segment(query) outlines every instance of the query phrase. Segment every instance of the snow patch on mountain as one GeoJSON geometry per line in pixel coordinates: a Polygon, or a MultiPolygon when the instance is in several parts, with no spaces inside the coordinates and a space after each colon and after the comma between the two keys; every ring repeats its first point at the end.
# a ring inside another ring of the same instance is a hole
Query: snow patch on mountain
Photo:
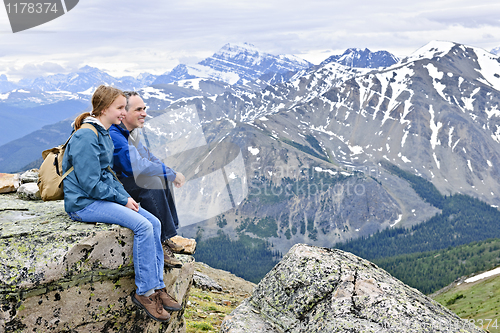
{"type": "Polygon", "coordinates": [[[403,59],[403,63],[411,62],[424,59],[428,59],[430,60],[434,58],[441,57],[449,53],[456,44],[452,42],[443,41],[439,41],[435,40],[428,43],[417,50],[408,57],[403,59]]]}
{"type": "Polygon", "coordinates": [[[431,63],[428,64],[423,66],[428,70],[429,74],[433,79],[432,83],[434,88],[444,100],[448,101],[448,100],[443,91],[446,87],[446,85],[439,82],[443,78],[444,74],[444,72],[440,72],[436,66],[435,66],[431,63]]]}
{"type": "Polygon", "coordinates": [[[478,57],[478,62],[481,70],[478,70],[483,77],[486,81],[481,83],[484,83],[499,91],[500,91],[500,69],[499,65],[500,61],[500,57],[487,52],[483,50],[478,48],[474,48],[475,52],[478,57]]]}

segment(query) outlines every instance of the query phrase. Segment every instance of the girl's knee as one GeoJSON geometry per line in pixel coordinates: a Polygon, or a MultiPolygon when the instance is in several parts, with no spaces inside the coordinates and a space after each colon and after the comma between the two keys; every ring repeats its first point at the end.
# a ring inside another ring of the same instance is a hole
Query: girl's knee
{"type": "Polygon", "coordinates": [[[159,230],[161,229],[161,223],[158,218],[157,218],[153,216],[149,220],[150,223],[154,229],[159,230]]]}
{"type": "Polygon", "coordinates": [[[142,218],[138,221],[137,226],[135,231],[134,229],[135,234],[144,235],[153,235],[154,233],[154,227],[151,222],[147,219],[146,218],[142,218]]]}

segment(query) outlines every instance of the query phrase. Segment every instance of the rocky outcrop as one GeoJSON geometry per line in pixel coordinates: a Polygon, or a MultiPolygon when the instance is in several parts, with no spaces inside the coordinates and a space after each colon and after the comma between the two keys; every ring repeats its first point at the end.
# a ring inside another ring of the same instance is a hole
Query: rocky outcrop
{"type": "MultiPolygon", "coordinates": [[[[174,332],[185,332],[183,311],[173,312],[170,322],[163,325],[151,319],[131,302],[130,296],[135,290],[132,256],[133,233],[128,229],[105,224],[88,224],[71,221],[64,212],[62,201],[43,202],[19,200],[15,194],[5,194],[0,197],[0,332],[174,332]]],[[[181,303],[186,304],[194,269],[192,256],[176,255],[185,263],[181,269],[166,269],[164,277],[168,292],[181,303]]]]}
{"type": "Polygon", "coordinates": [[[315,247],[299,244],[291,248],[287,255],[259,283],[252,296],[235,309],[224,321],[220,332],[226,333],[261,332],[308,332],[413,332],[484,332],[413,288],[409,287],[372,263],[356,256],[339,250],[315,247]]]}
{"type": "Polygon", "coordinates": [[[17,190],[18,197],[22,199],[31,200],[41,200],[41,197],[39,189],[36,183],[23,183],[17,190]]]}
{"type": "Polygon", "coordinates": [[[31,169],[27,171],[26,171],[20,175],[20,179],[21,183],[35,183],[35,185],[38,181],[39,175],[39,170],[37,169],[31,169]]]}
{"type": "Polygon", "coordinates": [[[16,191],[19,188],[20,184],[19,176],[18,174],[14,174],[0,173],[0,193],[8,193],[16,191]]]}
{"type": "Polygon", "coordinates": [[[222,291],[223,289],[220,285],[208,276],[204,274],[197,271],[195,271],[193,277],[193,284],[194,286],[203,290],[211,290],[222,291]]]}

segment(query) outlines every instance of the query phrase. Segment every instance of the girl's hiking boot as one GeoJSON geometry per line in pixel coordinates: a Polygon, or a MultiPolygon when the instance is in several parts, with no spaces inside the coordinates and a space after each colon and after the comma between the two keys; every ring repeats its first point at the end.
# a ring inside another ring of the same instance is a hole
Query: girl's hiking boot
{"type": "Polygon", "coordinates": [[[162,301],[160,294],[157,290],[156,292],[149,296],[139,295],[135,293],[132,297],[132,301],[138,306],[144,310],[149,317],[157,321],[162,322],[168,322],[170,318],[170,314],[164,309],[162,301]]]}

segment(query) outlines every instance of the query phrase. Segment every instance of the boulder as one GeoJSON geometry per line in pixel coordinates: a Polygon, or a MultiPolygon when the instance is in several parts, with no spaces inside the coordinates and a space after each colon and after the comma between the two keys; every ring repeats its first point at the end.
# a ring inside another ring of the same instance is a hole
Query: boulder
{"type": "MultiPolygon", "coordinates": [[[[162,324],[151,319],[131,301],[130,296],[135,290],[132,256],[133,233],[128,229],[114,225],[81,223],[70,220],[64,211],[62,201],[20,201],[15,194],[5,194],[0,197],[0,332],[179,332],[186,332],[183,311],[173,312],[169,324],[162,324]]],[[[181,269],[166,269],[164,277],[168,292],[185,306],[192,281],[194,266],[192,256],[176,255],[185,263],[181,269]]]]}
{"type": "Polygon", "coordinates": [[[22,199],[29,200],[41,200],[41,197],[39,189],[36,183],[35,183],[29,182],[31,183],[25,183],[20,186],[17,191],[18,197],[22,199]]]}
{"type": "Polygon", "coordinates": [[[14,192],[19,188],[20,184],[19,176],[18,174],[14,174],[0,173],[0,193],[9,193],[14,192]]]}
{"type": "Polygon", "coordinates": [[[208,276],[195,270],[194,272],[193,279],[193,284],[194,286],[203,290],[211,290],[222,291],[223,289],[220,285],[208,276]]]}
{"type": "Polygon", "coordinates": [[[372,263],[349,253],[334,249],[321,248],[298,244],[293,246],[285,257],[258,284],[252,296],[247,299],[228,316],[222,324],[220,332],[224,333],[263,332],[271,333],[286,332],[411,332],[484,332],[418,291],[406,285],[372,263]]]}
{"type": "Polygon", "coordinates": [[[32,169],[30,170],[29,170],[20,175],[20,179],[21,183],[38,183],[39,171],[38,169],[32,169]]]}
{"type": "Polygon", "coordinates": [[[195,239],[188,238],[184,238],[178,235],[174,236],[170,240],[174,242],[174,243],[183,247],[182,252],[184,254],[191,254],[191,255],[195,253],[197,244],[195,239]]]}

